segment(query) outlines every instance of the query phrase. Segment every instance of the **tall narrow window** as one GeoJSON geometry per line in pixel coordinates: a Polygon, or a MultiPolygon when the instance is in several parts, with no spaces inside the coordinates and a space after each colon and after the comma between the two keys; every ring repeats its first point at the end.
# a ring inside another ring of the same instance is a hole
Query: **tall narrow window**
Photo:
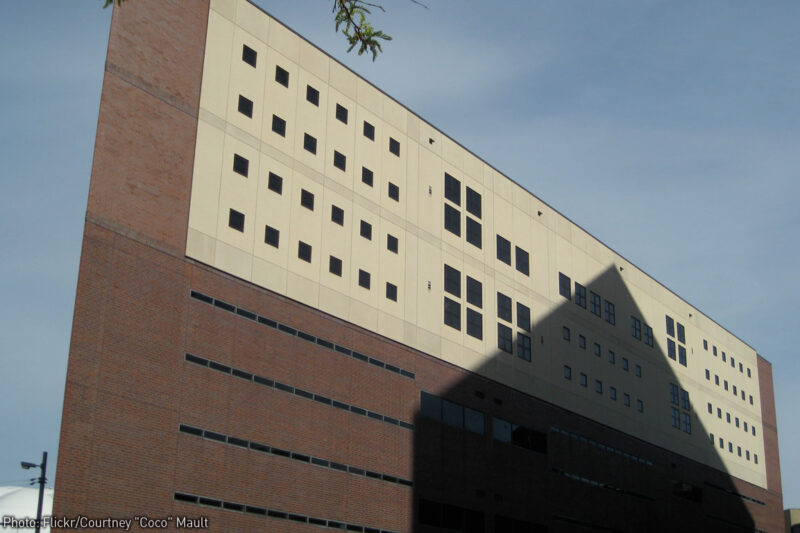
{"type": "Polygon", "coordinates": [[[497,234],[496,238],[497,254],[497,259],[506,264],[510,266],[511,264],[511,246],[510,241],[497,234]]]}
{"type": "Polygon", "coordinates": [[[508,322],[512,322],[512,303],[511,298],[499,292],[497,294],[497,314],[499,318],[508,322]]]}
{"type": "Polygon", "coordinates": [[[530,337],[521,333],[517,333],[517,355],[522,359],[529,362],[531,361],[531,341],[530,337]]]}
{"type": "Polygon", "coordinates": [[[365,167],[362,167],[362,175],[361,179],[363,183],[371,187],[373,186],[373,178],[374,176],[373,171],[365,167]]]}
{"type": "Polygon", "coordinates": [[[302,206],[312,211],[314,210],[314,194],[302,188],[301,193],[301,206],[302,206]]]}
{"type": "Polygon", "coordinates": [[[445,204],[444,209],[444,225],[446,230],[460,237],[461,233],[460,226],[460,212],[448,204],[445,204]]]}
{"type": "Polygon", "coordinates": [[[526,306],[519,302],[518,301],[516,306],[517,310],[517,326],[526,331],[530,332],[531,328],[530,309],[526,306]]]}
{"type": "Polygon", "coordinates": [[[460,319],[460,311],[461,307],[459,303],[446,297],[444,299],[444,323],[449,326],[457,330],[461,330],[460,319]]]}
{"type": "Polygon", "coordinates": [[[387,233],[387,249],[392,252],[396,254],[398,253],[399,244],[397,237],[387,233]]]}
{"type": "Polygon", "coordinates": [[[574,296],[574,300],[575,304],[585,309],[586,309],[587,305],[587,296],[586,287],[582,285],[575,281],[574,286],[575,293],[574,296]]]}
{"type": "Polygon", "coordinates": [[[528,252],[517,246],[515,248],[515,262],[516,270],[527,276],[529,275],[529,256],[528,252]]]}
{"type": "Polygon", "coordinates": [[[358,281],[358,285],[366,289],[370,289],[371,283],[371,276],[369,272],[359,269],[358,281]]]}
{"type": "Polygon", "coordinates": [[[471,244],[480,249],[482,248],[482,227],[480,223],[471,218],[472,217],[466,216],[466,240],[471,244]]]}
{"type": "Polygon", "coordinates": [[[445,172],[444,179],[445,177],[444,186],[444,197],[460,207],[461,204],[461,196],[460,181],[449,174],[445,172]]]}
{"type": "Polygon", "coordinates": [[[571,279],[567,276],[562,273],[559,273],[559,294],[565,298],[571,301],[571,279]]]}
{"type": "Polygon", "coordinates": [[[466,283],[467,293],[466,297],[468,303],[482,309],[482,283],[475,279],[467,276],[466,283]]]}
{"type": "Polygon", "coordinates": [[[331,212],[331,221],[343,227],[344,217],[344,210],[339,207],[335,205],[332,205],[331,212]]]}
{"type": "Polygon", "coordinates": [[[386,284],[386,298],[393,301],[397,302],[397,286],[388,282],[386,284]]]}
{"type": "Polygon", "coordinates": [[[469,187],[466,187],[466,208],[469,213],[480,219],[482,216],[482,202],[481,195],[469,187]]]}
{"type": "Polygon", "coordinates": [[[482,314],[468,307],[466,310],[467,328],[467,334],[478,339],[482,339],[483,329],[482,314]]]}
{"type": "Polygon", "coordinates": [[[336,257],[331,255],[329,258],[329,271],[330,273],[340,277],[342,276],[342,260],[336,257]]]}
{"type": "Polygon", "coordinates": [[[609,324],[615,325],[615,305],[611,302],[605,299],[605,319],[609,324]]]}
{"type": "Polygon", "coordinates": [[[360,226],[360,236],[368,240],[372,240],[372,225],[365,221],[361,219],[360,226]]]}
{"type": "Polygon", "coordinates": [[[396,184],[389,182],[388,185],[388,195],[390,199],[394,200],[399,202],[400,192],[399,193],[399,188],[396,184]]]}
{"type": "Polygon", "coordinates": [[[510,354],[513,353],[513,346],[512,329],[502,323],[498,323],[498,349],[499,349],[510,354]]]}
{"type": "Polygon", "coordinates": [[[456,269],[446,264],[444,266],[444,290],[449,293],[459,298],[461,297],[461,273],[456,269]]]}

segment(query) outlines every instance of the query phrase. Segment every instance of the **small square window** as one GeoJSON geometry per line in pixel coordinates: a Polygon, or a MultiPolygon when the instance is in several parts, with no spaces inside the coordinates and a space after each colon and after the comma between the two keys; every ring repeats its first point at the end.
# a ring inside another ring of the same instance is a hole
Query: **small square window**
{"type": "Polygon", "coordinates": [[[366,289],[370,289],[371,281],[371,274],[361,269],[359,269],[358,283],[360,287],[362,287],[366,289]]]}
{"type": "Polygon", "coordinates": [[[397,253],[399,248],[399,243],[397,237],[394,236],[390,234],[387,234],[387,249],[392,252],[397,253]]]}
{"type": "Polygon", "coordinates": [[[478,339],[482,339],[482,333],[483,329],[482,324],[482,314],[470,308],[466,308],[467,330],[467,334],[478,339]]]}
{"type": "Polygon", "coordinates": [[[482,200],[481,195],[469,187],[466,187],[466,208],[468,212],[480,219],[482,216],[482,200]]]}
{"type": "Polygon", "coordinates": [[[317,139],[305,132],[304,137],[304,149],[309,152],[313,154],[317,154],[317,139]]]}
{"type": "Polygon", "coordinates": [[[512,354],[513,352],[513,343],[512,330],[507,326],[498,322],[498,348],[503,351],[512,354]]]}
{"type": "Polygon", "coordinates": [[[467,293],[466,297],[468,303],[482,309],[482,283],[475,279],[467,275],[466,282],[466,289],[467,293]]]}
{"type": "Polygon", "coordinates": [[[368,240],[372,240],[372,225],[362,219],[360,222],[360,236],[368,240]]]}
{"type": "Polygon", "coordinates": [[[275,77],[275,81],[284,86],[288,88],[289,84],[289,72],[277,65],[276,66],[275,77]]]}
{"type": "Polygon", "coordinates": [[[250,65],[255,68],[257,63],[257,52],[253,49],[246,45],[243,45],[242,56],[242,60],[246,63],[250,65]]]}
{"type": "Polygon", "coordinates": [[[247,98],[239,94],[238,105],[238,111],[247,117],[252,118],[253,112],[253,102],[247,98]]]}
{"type": "Polygon", "coordinates": [[[517,311],[517,326],[522,329],[529,332],[531,331],[530,309],[526,306],[517,301],[516,307],[517,311]]]}
{"type": "Polygon", "coordinates": [[[563,340],[568,341],[570,340],[570,330],[568,327],[564,326],[562,328],[562,336],[563,340]]]}
{"type": "Polygon", "coordinates": [[[496,239],[497,255],[497,259],[506,264],[510,266],[511,264],[511,246],[510,241],[497,234],[496,239]]]}
{"type": "Polygon", "coordinates": [[[373,125],[366,121],[364,121],[363,126],[363,136],[369,139],[374,141],[375,135],[375,129],[373,125]]]}
{"type": "Polygon", "coordinates": [[[397,286],[388,282],[386,284],[386,298],[393,301],[397,302],[397,286]]]}
{"type": "Polygon", "coordinates": [[[571,279],[567,276],[562,273],[559,273],[559,294],[568,300],[572,300],[571,289],[571,279]]]}
{"type": "Polygon", "coordinates": [[[249,160],[243,157],[238,154],[234,154],[233,165],[233,171],[245,177],[249,176],[248,175],[249,169],[249,160]]]}
{"type": "Polygon", "coordinates": [[[276,115],[273,115],[272,120],[272,131],[280,135],[285,137],[286,133],[286,121],[276,115]]]}
{"type": "Polygon", "coordinates": [[[229,227],[238,231],[243,232],[244,228],[245,215],[244,214],[233,209],[229,209],[229,227]]]}
{"type": "Polygon", "coordinates": [[[446,264],[444,266],[444,290],[449,293],[459,298],[461,297],[461,275],[460,271],[446,264]]]}
{"type": "Polygon", "coordinates": [[[580,380],[580,386],[585,387],[589,386],[588,385],[588,376],[584,373],[580,373],[579,382],[580,380]]]}
{"type": "Polygon", "coordinates": [[[400,155],[400,143],[396,140],[394,138],[390,137],[389,142],[389,151],[393,154],[399,157],[400,155]]]}
{"type": "Polygon", "coordinates": [[[345,124],[349,123],[348,122],[348,110],[341,105],[337,103],[336,105],[336,109],[335,113],[336,119],[345,124]]]}
{"type": "Polygon", "coordinates": [[[332,205],[331,212],[331,221],[343,227],[344,217],[344,210],[339,207],[335,205],[332,205]]]}
{"type": "Polygon", "coordinates": [[[512,302],[511,298],[499,292],[497,294],[497,314],[499,318],[508,322],[512,322],[512,302]]]}
{"type": "Polygon", "coordinates": [[[312,211],[314,210],[314,194],[302,188],[301,193],[301,206],[302,206],[312,211]]]}
{"type": "Polygon", "coordinates": [[[568,380],[572,380],[572,371],[570,366],[564,365],[564,378],[568,380]]]}
{"type": "Polygon", "coordinates": [[[341,277],[342,273],[342,260],[336,257],[331,255],[329,258],[329,272],[337,276],[341,277]]]}
{"type": "Polygon", "coordinates": [[[366,167],[362,167],[362,173],[361,182],[371,187],[373,186],[373,181],[374,175],[372,171],[366,167]]]}
{"type": "Polygon", "coordinates": [[[444,204],[444,226],[446,230],[460,237],[461,234],[460,229],[460,212],[448,204],[444,204]]]}
{"type": "Polygon", "coordinates": [[[466,220],[466,240],[471,244],[480,249],[482,248],[482,225],[467,215],[466,220]]]}
{"type": "Polygon", "coordinates": [[[459,207],[461,204],[461,196],[460,181],[449,174],[445,172],[444,194],[446,199],[447,199],[459,207]]]}
{"type": "Polygon", "coordinates": [[[460,311],[461,307],[459,303],[446,297],[444,299],[444,324],[460,331],[460,311]]]}
{"type": "Polygon", "coordinates": [[[343,171],[347,170],[346,169],[346,156],[337,151],[334,151],[334,158],[333,163],[335,167],[343,171]]]}
{"type": "Polygon", "coordinates": [[[298,244],[298,258],[309,263],[311,262],[312,252],[312,248],[309,244],[299,241],[298,244]]]}
{"type": "Polygon", "coordinates": [[[273,172],[269,172],[268,181],[268,189],[278,194],[282,194],[282,190],[283,178],[273,172]]]}
{"type": "Polygon", "coordinates": [[[399,202],[399,188],[397,185],[390,182],[389,184],[388,182],[388,194],[389,198],[399,202]]]}
{"type": "Polygon", "coordinates": [[[524,250],[517,246],[515,248],[516,270],[527,276],[529,275],[529,256],[528,252],[524,250]]]}
{"type": "Polygon", "coordinates": [[[279,237],[280,233],[278,229],[272,227],[267,225],[265,228],[265,243],[274,247],[277,248],[279,247],[279,237]]]}
{"type": "Polygon", "coordinates": [[[307,84],[306,96],[306,100],[316,106],[319,106],[319,100],[320,94],[318,90],[307,84]]]}
{"type": "Polygon", "coordinates": [[[517,355],[522,359],[529,362],[531,361],[531,341],[530,337],[521,333],[517,333],[517,355]]]}

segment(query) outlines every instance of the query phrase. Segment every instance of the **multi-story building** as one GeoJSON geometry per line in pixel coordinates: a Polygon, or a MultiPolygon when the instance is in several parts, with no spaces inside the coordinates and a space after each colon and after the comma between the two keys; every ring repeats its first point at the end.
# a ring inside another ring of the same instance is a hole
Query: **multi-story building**
{"type": "Polygon", "coordinates": [[[752,348],[538,198],[246,0],[179,1],[131,0],[113,13],[82,253],[63,417],[55,503],[56,515],[170,517],[170,528],[182,517],[206,517],[212,531],[310,531],[320,527],[358,531],[781,531],[783,515],[771,365],[752,348]]]}

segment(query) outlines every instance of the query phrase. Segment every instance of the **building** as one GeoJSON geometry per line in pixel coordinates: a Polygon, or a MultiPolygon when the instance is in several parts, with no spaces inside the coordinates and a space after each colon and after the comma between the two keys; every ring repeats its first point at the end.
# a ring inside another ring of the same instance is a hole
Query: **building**
{"type": "Polygon", "coordinates": [[[167,525],[207,517],[210,531],[311,531],[321,527],[354,531],[771,531],[784,528],[771,365],[749,346],[556,211],[246,0],[176,1],[134,0],[113,11],[73,325],[54,506],[56,515],[172,517],[167,525]]]}
{"type": "Polygon", "coordinates": [[[787,509],[784,511],[785,521],[785,529],[786,533],[796,533],[800,532],[800,509],[787,509]]]}

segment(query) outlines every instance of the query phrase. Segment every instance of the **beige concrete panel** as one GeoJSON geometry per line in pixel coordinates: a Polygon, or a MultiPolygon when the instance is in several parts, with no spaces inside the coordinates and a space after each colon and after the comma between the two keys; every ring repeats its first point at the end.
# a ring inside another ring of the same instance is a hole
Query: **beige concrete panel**
{"type": "Polygon", "coordinates": [[[283,56],[289,59],[294,63],[298,62],[300,58],[300,43],[301,39],[293,32],[272,18],[269,28],[268,45],[283,56]]]}
{"type": "Polygon", "coordinates": [[[294,130],[294,136],[295,156],[296,160],[319,173],[324,173],[326,156],[325,147],[325,138],[327,127],[327,115],[326,111],[327,95],[327,85],[319,78],[303,69],[298,69],[297,81],[295,85],[296,117],[296,126],[294,130]],[[307,100],[307,91],[309,86],[319,91],[319,105],[315,105],[307,100]],[[316,141],[316,154],[304,148],[305,133],[311,135],[316,141]]]}
{"type": "Polygon", "coordinates": [[[401,213],[404,213],[405,218],[409,224],[418,225],[420,199],[427,195],[427,189],[422,186],[420,182],[419,169],[419,157],[420,149],[418,144],[410,142],[407,152],[408,153],[405,180],[405,187],[407,191],[404,197],[404,202],[401,208],[401,213]]]}
{"type": "MultiPolygon", "coordinates": [[[[420,131],[420,118],[413,114],[409,112],[407,115],[407,122],[406,131],[407,137],[409,142],[420,143],[420,136],[419,138],[420,131]]],[[[427,143],[427,139],[424,139],[424,142],[427,143]]]]}
{"type": "Polygon", "coordinates": [[[492,170],[491,169],[488,176],[491,180],[490,184],[485,185],[492,190],[495,196],[495,199],[501,199],[506,201],[511,204],[513,201],[511,190],[512,184],[509,180],[502,175],[492,170]]]}
{"type": "MultiPolygon", "coordinates": [[[[483,190],[483,180],[485,163],[472,153],[465,151],[464,160],[464,171],[466,175],[470,177],[472,182],[470,185],[475,190],[477,185],[483,190]]],[[[530,198],[529,193],[525,192],[524,196],[530,198]]]]}
{"type": "Polygon", "coordinates": [[[282,294],[287,294],[287,283],[288,271],[280,266],[268,261],[263,260],[257,257],[253,257],[252,282],[260,286],[282,294]]]}
{"type": "Polygon", "coordinates": [[[261,154],[261,167],[258,177],[258,186],[255,193],[256,207],[253,250],[256,257],[284,268],[288,268],[290,259],[296,258],[296,248],[292,254],[290,230],[291,208],[295,203],[299,203],[299,199],[294,196],[291,184],[292,170],[269,156],[261,154]],[[269,172],[271,172],[283,178],[283,191],[280,195],[268,188],[269,172]],[[279,230],[279,244],[278,248],[265,243],[266,225],[279,230]]]}
{"type": "Polygon", "coordinates": [[[319,286],[319,308],[323,311],[338,317],[345,318],[350,316],[350,304],[351,300],[348,295],[332,288],[326,283],[319,286]]]}
{"type": "Polygon", "coordinates": [[[432,332],[421,327],[417,328],[416,338],[417,340],[416,348],[426,353],[435,355],[441,353],[441,336],[436,332],[432,332]]]}
{"type": "MultiPolygon", "coordinates": [[[[421,286],[423,281],[419,279],[418,270],[418,239],[412,233],[404,233],[398,237],[401,239],[400,246],[401,258],[404,262],[403,270],[405,275],[403,289],[405,308],[404,313],[407,323],[416,324],[418,320],[418,292],[423,289],[421,286]]],[[[405,336],[408,342],[409,334],[416,338],[416,326],[412,327],[407,326],[405,336]]]]}
{"type": "Polygon", "coordinates": [[[286,292],[289,297],[308,305],[315,307],[319,307],[319,294],[320,286],[318,282],[309,279],[290,271],[287,273],[287,287],[286,292]]]}
{"type": "Polygon", "coordinates": [[[324,165],[326,175],[333,177],[337,182],[345,184],[348,188],[352,188],[355,179],[360,179],[360,172],[355,151],[356,116],[357,112],[355,102],[344,94],[331,88],[327,91],[328,97],[326,112],[325,160],[324,165]],[[345,156],[345,171],[334,166],[334,150],[345,156]],[[342,122],[336,118],[337,104],[343,106],[347,112],[347,124],[342,122]]]}
{"type": "Polygon", "coordinates": [[[251,254],[239,248],[230,245],[220,240],[216,242],[215,255],[213,263],[215,267],[247,281],[251,280],[253,258],[251,254]]]}
{"type": "Polygon", "coordinates": [[[353,173],[353,190],[376,205],[380,204],[380,199],[382,172],[382,157],[378,147],[383,129],[379,118],[364,107],[357,105],[355,116],[355,134],[354,141],[355,155],[353,173]],[[375,128],[375,140],[370,139],[362,134],[365,120],[375,128]],[[362,181],[362,168],[368,168],[373,174],[373,185],[369,186],[362,181]]]}
{"type": "Polygon", "coordinates": [[[406,136],[407,126],[407,116],[409,113],[403,106],[388,96],[384,96],[383,101],[383,114],[382,116],[387,125],[394,129],[404,137],[406,136]]]}
{"type": "Polygon", "coordinates": [[[331,60],[329,56],[310,43],[301,39],[299,46],[299,53],[300,59],[299,64],[313,76],[323,81],[326,86],[328,78],[331,60]]]}
{"type": "Polygon", "coordinates": [[[293,172],[292,177],[289,183],[284,182],[284,191],[291,187],[292,194],[290,208],[288,263],[288,269],[312,281],[319,282],[321,269],[327,272],[327,257],[322,257],[321,249],[321,235],[323,195],[323,187],[313,180],[297,172],[293,172]],[[298,258],[299,244],[300,240],[312,247],[311,262],[307,262],[298,258]],[[314,195],[314,211],[301,206],[302,193],[303,189],[314,195]]]}
{"type": "MultiPolygon", "coordinates": [[[[267,54],[264,92],[263,94],[264,106],[262,126],[260,136],[262,140],[290,156],[294,156],[296,151],[295,138],[295,131],[297,127],[297,93],[296,86],[298,82],[298,66],[287,57],[270,48],[267,54]],[[289,73],[289,84],[288,88],[276,81],[276,69],[278,65],[289,73]],[[274,116],[286,121],[285,135],[281,135],[273,130],[274,116]]],[[[302,150],[302,144],[298,147],[302,150]]]]}
{"type": "MultiPolygon", "coordinates": [[[[350,303],[351,306],[350,313],[348,320],[360,326],[368,329],[374,331],[378,329],[378,314],[374,306],[368,305],[357,299],[352,299],[350,303]]],[[[367,290],[362,288],[358,289],[367,290]]]]}
{"type": "Polygon", "coordinates": [[[569,220],[564,217],[560,215],[556,214],[555,216],[556,230],[558,235],[569,242],[571,242],[572,233],[571,228],[572,228],[572,224],[569,220]]]}
{"type": "MultiPolygon", "coordinates": [[[[382,183],[379,197],[383,200],[388,199],[387,192],[388,182],[392,182],[404,186],[404,177],[406,174],[406,162],[408,158],[409,143],[405,134],[401,131],[387,124],[384,124],[382,137],[377,137],[376,131],[376,139],[383,138],[383,148],[378,145],[379,153],[382,153],[381,166],[381,171],[382,183]],[[397,156],[389,152],[390,137],[398,141],[400,145],[400,155],[397,156]]],[[[382,201],[380,205],[385,205],[382,201]]]]}
{"type": "Polygon", "coordinates": [[[213,265],[214,263],[216,244],[216,239],[195,229],[189,228],[187,234],[187,242],[186,255],[192,258],[209,265],[213,265]]]}
{"type": "Polygon", "coordinates": [[[384,94],[364,79],[358,78],[357,81],[357,100],[359,105],[364,107],[371,114],[375,117],[383,117],[383,102],[384,94]]]}
{"type": "Polygon", "coordinates": [[[204,61],[204,73],[201,87],[200,108],[205,109],[220,117],[226,117],[228,108],[230,64],[234,30],[233,24],[215,11],[210,11],[209,16],[204,61]]]}
{"type": "Polygon", "coordinates": [[[423,191],[418,204],[419,220],[418,225],[421,230],[439,238],[443,232],[444,172],[441,159],[425,150],[420,150],[419,155],[419,189],[423,191]]]}
{"type": "Polygon", "coordinates": [[[231,21],[234,21],[236,16],[236,9],[238,4],[238,0],[211,0],[210,5],[210,9],[217,12],[231,21]]]}
{"type": "Polygon", "coordinates": [[[404,321],[404,327],[403,342],[407,345],[415,348],[420,349],[417,334],[418,329],[414,323],[408,321],[404,321]]]}
{"type": "Polygon", "coordinates": [[[358,100],[358,77],[350,70],[335,61],[330,61],[329,66],[329,84],[331,88],[336,90],[351,100],[358,100]]]}
{"type": "MultiPolygon", "coordinates": [[[[353,230],[353,209],[352,202],[331,190],[326,188],[323,194],[324,207],[321,214],[322,224],[321,231],[322,231],[320,263],[320,277],[323,284],[336,291],[349,297],[353,272],[352,234],[353,230]],[[342,260],[342,273],[339,277],[329,272],[330,255],[342,260]],[[340,225],[331,221],[331,212],[334,205],[344,210],[344,225],[340,225]]],[[[349,315],[349,309],[347,314],[337,316],[345,317],[349,315]]]]}
{"type": "Polygon", "coordinates": [[[390,312],[384,312],[380,311],[377,313],[378,319],[378,326],[377,330],[379,334],[383,335],[391,339],[402,341],[404,337],[404,321],[401,319],[395,316],[390,312]]]}
{"type": "Polygon", "coordinates": [[[438,333],[443,326],[443,263],[440,249],[423,240],[417,240],[417,270],[418,274],[417,293],[417,324],[428,331],[438,333]]]}
{"type": "Polygon", "coordinates": [[[214,237],[217,233],[220,188],[223,156],[224,134],[220,131],[208,125],[204,121],[199,121],[198,125],[189,219],[189,227],[214,237]]]}
{"type": "Polygon", "coordinates": [[[264,14],[261,10],[246,0],[239,0],[236,10],[236,24],[253,36],[265,43],[268,42],[269,34],[269,28],[273,20],[264,14]]]}
{"type": "Polygon", "coordinates": [[[385,288],[381,283],[379,253],[380,244],[375,241],[380,239],[379,217],[358,205],[353,205],[353,221],[351,230],[352,250],[350,293],[352,297],[375,309],[379,308],[378,301],[385,296],[385,288]],[[359,285],[359,269],[367,272],[370,277],[370,285],[368,289],[359,285]],[[360,234],[362,221],[371,225],[372,239],[368,240],[360,234]]]}
{"type": "Polygon", "coordinates": [[[442,142],[443,134],[436,129],[431,125],[424,121],[420,121],[418,137],[419,143],[423,148],[434,153],[441,158],[442,154],[442,142]]]}

